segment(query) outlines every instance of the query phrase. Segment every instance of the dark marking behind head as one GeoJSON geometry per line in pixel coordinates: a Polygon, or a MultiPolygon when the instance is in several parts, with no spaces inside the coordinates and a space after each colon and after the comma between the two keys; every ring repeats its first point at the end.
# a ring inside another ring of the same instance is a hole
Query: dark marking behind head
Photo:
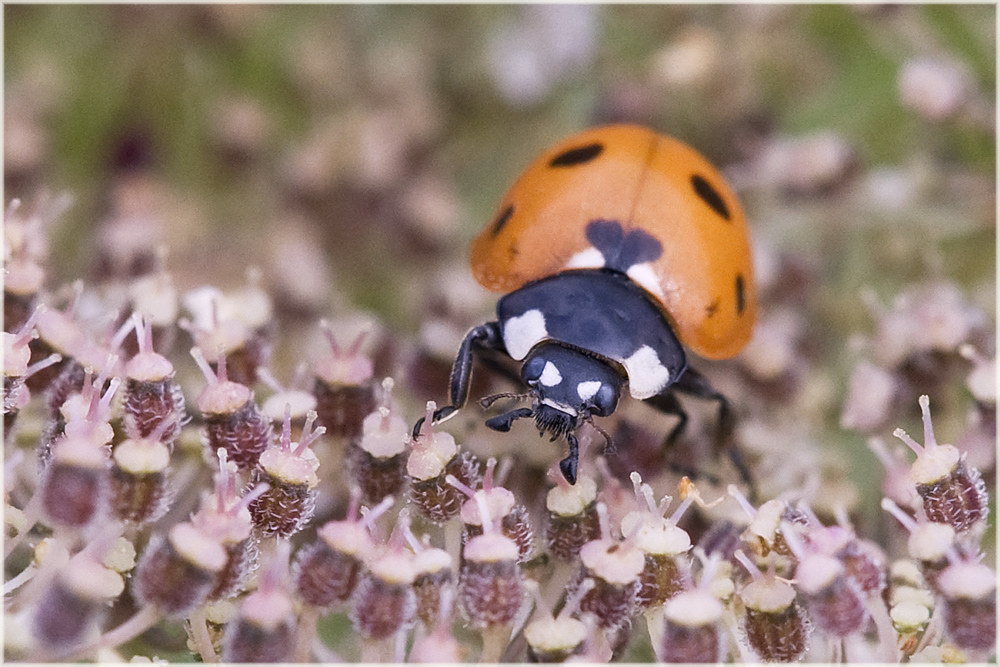
{"type": "Polygon", "coordinates": [[[601,252],[605,260],[605,267],[627,273],[629,268],[637,264],[654,261],[661,256],[663,249],[661,242],[642,229],[632,229],[626,233],[619,222],[612,220],[599,220],[592,220],[586,227],[586,238],[595,248],[601,252]]]}
{"type": "Polygon", "coordinates": [[[588,162],[597,157],[605,149],[602,143],[592,143],[565,151],[554,157],[549,164],[550,167],[565,167],[574,166],[588,162]]]}
{"type": "Polygon", "coordinates": [[[500,233],[512,216],[514,211],[513,205],[509,205],[504,209],[492,224],[491,229],[491,234],[494,238],[500,233]]]}
{"type": "Polygon", "coordinates": [[[698,196],[718,214],[726,220],[730,220],[731,215],[725,202],[720,193],[701,175],[695,174],[691,176],[691,182],[695,192],[698,196]]]}
{"type": "Polygon", "coordinates": [[[745,309],[745,292],[744,279],[742,274],[737,274],[735,281],[735,289],[737,313],[738,315],[742,315],[745,309]]]}

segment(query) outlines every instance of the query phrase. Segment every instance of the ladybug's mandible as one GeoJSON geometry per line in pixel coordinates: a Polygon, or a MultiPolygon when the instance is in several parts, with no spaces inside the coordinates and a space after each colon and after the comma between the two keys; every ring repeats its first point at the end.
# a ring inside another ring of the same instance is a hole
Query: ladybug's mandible
{"type": "MultiPolygon", "coordinates": [[[[688,366],[682,343],[701,356],[716,359],[735,356],[748,342],[756,318],[756,298],[750,245],[742,207],[721,174],[699,153],[679,141],[638,126],[612,125],[583,131],[550,148],[531,164],[506,194],[494,219],[473,242],[470,262],[476,279],[488,289],[506,294],[497,303],[497,320],[473,328],[462,342],[450,376],[450,404],[433,413],[434,424],[448,419],[467,402],[474,354],[488,348],[521,363],[520,375],[533,403],[489,419],[486,425],[507,432],[516,419],[533,417],[540,432],[567,438],[570,454],[559,463],[561,471],[570,484],[576,481],[579,455],[575,430],[584,422],[614,413],[623,389],[661,411],[681,417],[666,440],[672,442],[685,426],[686,417],[674,391],[716,400],[720,408],[720,438],[729,439],[733,426],[727,400],[700,374],[688,366]]],[[[416,438],[423,422],[419,420],[412,431],[416,438]]],[[[734,455],[745,479],[749,474],[734,455]]]]}

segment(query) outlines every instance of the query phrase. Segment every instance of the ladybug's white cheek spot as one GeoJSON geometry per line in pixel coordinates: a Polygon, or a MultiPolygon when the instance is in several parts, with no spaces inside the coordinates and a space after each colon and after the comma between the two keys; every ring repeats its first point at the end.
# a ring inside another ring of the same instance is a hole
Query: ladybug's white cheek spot
{"type": "Polygon", "coordinates": [[[565,267],[567,269],[601,268],[605,266],[605,258],[601,251],[596,248],[591,246],[584,250],[573,255],[567,263],[565,267]]]}
{"type": "Polygon", "coordinates": [[[630,394],[638,400],[643,400],[651,397],[661,392],[671,381],[669,369],[662,364],[655,350],[645,344],[629,357],[622,361],[628,374],[630,394]]]}
{"type": "Polygon", "coordinates": [[[577,392],[581,400],[585,402],[592,398],[598,391],[601,387],[602,383],[596,379],[592,381],[586,381],[582,382],[577,385],[577,392]]]}
{"type": "Polygon", "coordinates": [[[540,402],[567,414],[574,417],[578,415],[577,410],[571,406],[565,405],[556,401],[544,397],[540,402]]]}
{"type": "Polygon", "coordinates": [[[636,264],[628,268],[627,273],[628,277],[652,294],[663,300],[665,296],[661,286],[659,278],[655,271],[653,264],[647,262],[636,264]]]}
{"type": "Polygon", "coordinates": [[[559,385],[562,381],[562,376],[557,367],[550,361],[545,363],[545,365],[538,381],[544,386],[549,387],[553,387],[559,385]]]}
{"type": "Polygon", "coordinates": [[[508,353],[513,360],[521,361],[536,344],[548,336],[544,316],[538,309],[532,309],[519,316],[512,317],[505,322],[503,329],[503,335],[504,343],[508,353]]]}

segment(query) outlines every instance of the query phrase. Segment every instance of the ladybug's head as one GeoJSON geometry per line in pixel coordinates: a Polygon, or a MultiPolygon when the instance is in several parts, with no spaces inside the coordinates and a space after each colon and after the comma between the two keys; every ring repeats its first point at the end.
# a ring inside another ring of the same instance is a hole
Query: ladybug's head
{"type": "Polygon", "coordinates": [[[581,422],[592,416],[609,416],[617,407],[624,375],[604,360],[558,343],[542,343],[529,353],[521,367],[521,377],[531,391],[535,401],[535,418],[540,430],[557,436],[576,429],[581,422]]]}
{"type": "MultiPolygon", "coordinates": [[[[526,357],[521,370],[521,377],[530,390],[533,407],[512,410],[486,421],[487,426],[499,431],[508,431],[515,419],[533,417],[540,432],[551,434],[553,440],[566,435],[572,453],[561,465],[564,474],[571,483],[575,482],[577,440],[574,433],[580,425],[595,416],[609,416],[616,409],[625,375],[609,362],[564,345],[549,342],[538,345],[526,357]]],[[[493,400],[485,399],[482,404],[487,405],[493,400]]]]}

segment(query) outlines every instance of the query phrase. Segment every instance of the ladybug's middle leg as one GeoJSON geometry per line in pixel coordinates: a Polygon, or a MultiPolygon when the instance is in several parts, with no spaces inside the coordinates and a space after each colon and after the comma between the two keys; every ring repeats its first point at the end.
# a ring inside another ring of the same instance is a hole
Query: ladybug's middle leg
{"type": "MultiPolygon", "coordinates": [[[[644,402],[664,414],[678,417],[678,421],[663,441],[662,448],[664,452],[669,449],[686,428],[689,417],[674,392],[674,387],[670,387],[661,393],[648,398],[644,402]]],[[[680,464],[676,462],[672,462],[667,465],[673,472],[691,477],[698,477],[703,474],[693,467],[680,464]]]]}
{"type": "MultiPolygon", "coordinates": [[[[719,406],[718,420],[714,444],[716,455],[724,449],[742,479],[748,486],[751,498],[756,497],[756,485],[747,463],[734,440],[735,416],[726,397],[712,386],[706,377],[689,366],[671,389],[699,398],[716,401],[719,406]]],[[[677,436],[679,432],[676,426],[667,439],[677,436]]]]}
{"type": "MultiPolygon", "coordinates": [[[[438,409],[433,413],[433,423],[437,424],[449,418],[465,405],[468,399],[475,352],[482,349],[505,350],[500,328],[498,322],[489,322],[471,329],[461,343],[451,371],[450,380],[450,394],[451,404],[438,409]]],[[[412,437],[417,437],[425,419],[420,417],[413,428],[412,437]]]]}
{"type": "MultiPolygon", "coordinates": [[[[698,398],[717,401],[719,405],[718,423],[714,443],[715,454],[725,450],[741,478],[749,486],[751,498],[756,495],[756,486],[748,466],[734,440],[735,418],[727,399],[711,385],[707,378],[689,366],[678,380],[665,391],[643,401],[665,414],[678,416],[679,420],[664,440],[664,449],[669,448],[683,432],[687,426],[688,416],[674,392],[679,392],[698,398]]],[[[684,469],[676,464],[672,467],[683,473],[698,476],[698,471],[691,469],[684,469]]]]}
{"type": "Polygon", "coordinates": [[[671,388],[682,393],[698,398],[717,401],[719,406],[717,427],[715,441],[715,452],[730,448],[735,426],[735,419],[728,401],[725,396],[716,390],[705,376],[689,366],[671,388]]]}

